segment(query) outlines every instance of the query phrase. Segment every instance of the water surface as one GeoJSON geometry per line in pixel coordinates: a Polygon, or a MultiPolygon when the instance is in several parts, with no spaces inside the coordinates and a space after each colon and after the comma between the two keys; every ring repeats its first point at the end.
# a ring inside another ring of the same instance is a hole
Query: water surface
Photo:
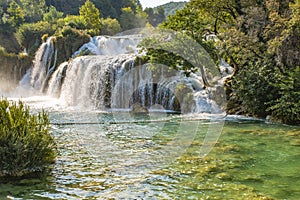
{"type": "Polygon", "coordinates": [[[10,181],[0,184],[0,199],[144,199],[260,199],[264,198],[275,199],[300,199],[300,128],[298,127],[270,124],[254,119],[245,119],[232,116],[227,118],[221,135],[211,152],[205,157],[201,157],[201,147],[207,134],[209,127],[213,126],[210,119],[199,115],[189,116],[184,116],[162,112],[154,112],[147,116],[140,116],[132,115],[128,112],[100,112],[94,111],[82,112],[48,108],[52,125],[51,130],[57,140],[59,154],[55,163],[51,168],[51,172],[38,179],[34,178],[17,181],[10,181]],[[197,127],[197,131],[189,137],[182,137],[189,134],[189,127],[197,127]]]}

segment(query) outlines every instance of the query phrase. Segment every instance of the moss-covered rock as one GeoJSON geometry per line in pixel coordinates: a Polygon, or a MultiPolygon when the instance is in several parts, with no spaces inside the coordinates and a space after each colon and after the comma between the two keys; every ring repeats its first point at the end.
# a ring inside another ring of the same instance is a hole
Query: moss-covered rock
{"type": "Polygon", "coordinates": [[[57,66],[63,62],[69,60],[73,54],[75,52],[84,44],[89,42],[90,40],[90,36],[82,31],[77,30],[69,27],[65,27],[62,31],[56,38],[55,44],[57,48],[58,51],[57,66]]]}
{"type": "Polygon", "coordinates": [[[25,74],[27,70],[31,67],[32,63],[32,58],[24,54],[23,55],[21,54],[17,55],[12,53],[8,53],[5,51],[1,51],[0,54],[0,90],[5,92],[13,90],[18,84],[21,79],[25,74]]]}
{"type": "Polygon", "coordinates": [[[194,104],[193,91],[190,87],[183,83],[181,83],[177,85],[174,92],[175,94],[176,99],[174,105],[174,110],[176,111],[180,111],[183,113],[187,113],[191,112],[194,104]]]}

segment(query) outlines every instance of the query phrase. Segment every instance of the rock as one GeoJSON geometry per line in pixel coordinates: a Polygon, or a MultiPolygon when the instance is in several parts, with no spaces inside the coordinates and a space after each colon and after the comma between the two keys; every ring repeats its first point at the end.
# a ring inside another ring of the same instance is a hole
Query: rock
{"type": "Polygon", "coordinates": [[[149,112],[150,111],[146,108],[137,103],[136,102],[133,106],[132,111],[130,111],[134,114],[148,114],[149,112]]]}
{"type": "Polygon", "coordinates": [[[202,82],[198,79],[194,78],[190,78],[188,79],[194,89],[197,91],[203,90],[204,86],[202,82]]]}

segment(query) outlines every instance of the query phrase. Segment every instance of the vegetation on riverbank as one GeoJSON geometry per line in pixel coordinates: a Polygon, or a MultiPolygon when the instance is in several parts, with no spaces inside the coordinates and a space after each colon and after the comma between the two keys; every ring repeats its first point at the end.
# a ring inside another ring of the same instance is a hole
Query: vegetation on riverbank
{"type": "MultiPolygon", "coordinates": [[[[125,0],[121,1],[111,0],[100,1],[89,0],[76,2],[67,0],[63,3],[56,1],[32,1],[24,0],[0,1],[0,38],[1,51],[18,54],[22,51],[32,59],[38,47],[42,42],[41,37],[46,34],[62,37],[67,35],[67,39],[59,38],[64,41],[76,41],[78,34],[66,34],[67,33],[80,33],[81,40],[77,43],[74,48],[87,41],[87,37],[100,34],[113,35],[121,31],[148,26],[156,26],[160,24],[160,28],[169,29],[186,34],[202,46],[210,55],[217,65],[221,58],[234,68],[234,75],[226,81],[226,89],[228,101],[227,112],[231,114],[242,114],[265,118],[269,115],[272,120],[290,124],[300,124],[300,89],[299,85],[300,49],[300,0],[288,1],[273,0],[251,1],[241,0],[237,1],[227,0],[208,1],[204,0],[190,0],[183,9],[177,11],[175,15],[170,15],[165,22],[164,7],[153,9],[148,8],[144,10],[139,1],[125,0]],[[11,40],[2,39],[9,35],[11,40]],[[206,38],[214,38],[218,39],[208,40],[206,38]],[[68,4],[72,5],[72,9],[69,8],[68,4]]],[[[189,74],[199,67],[176,54],[148,48],[147,60],[167,64],[173,68],[182,70],[189,74]]],[[[71,47],[62,57],[68,59],[71,47]]],[[[67,43],[60,46],[66,49],[67,43]]]]}
{"type": "Polygon", "coordinates": [[[0,99],[0,158],[1,156],[0,165],[0,177],[20,177],[28,175],[33,175],[40,172],[43,172],[49,164],[53,163],[56,156],[56,144],[53,137],[49,132],[49,120],[46,113],[42,112],[37,115],[30,114],[29,107],[25,106],[21,101],[17,102],[10,102],[5,99],[0,99]]]}
{"type": "MultiPolygon", "coordinates": [[[[143,10],[139,1],[124,0],[120,1],[114,0],[97,1],[93,0],[81,0],[79,1],[67,0],[63,2],[59,1],[37,0],[32,1],[26,0],[12,0],[8,1],[0,1],[0,45],[5,48],[9,52],[17,53],[24,49],[30,54],[34,54],[37,47],[41,42],[41,36],[45,34],[51,35],[61,31],[64,27],[69,27],[84,31],[92,36],[102,34],[113,35],[125,30],[136,28],[141,28],[146,26],[146,24],[156,26],[160,23],[165,20],[165,12],[162,8],[154,10],[150,8],[143,10]]],[[[167,7],[171,9],[177,6],[177,3],[173,3],[167,7]]]]}
{"type": "MultiPolygon", "coordinates": [[[[191,0],[182,10],[178,11],[174,16],[170,16],[160,27],[167,29],[171,29],[178,32],[183,32],[203,46],[217,64],[222,59],[234,68],[234,74],[226,81],[226,89],[228,101],[227,112],[230,114],[239,114],[250,115],[264,118],[269,116],[272,120],[290,124],[300,124],[300,81],[299,77],[300,55],[300,1],[281,1],[277,0],[249,1],[241,0],[237,1],[227,0],[223,1],[191,0]],[[206,40],[211,36],[216,36],[217,39],[211,40],[206,40]]],[[[152,61],[158,61],[161,63],[172,63],[180,67],[187,72],[193,71],[195,67],[200,68],[202,66],[195,66],[191,63],[185,64],[186,60],[179,55],[154,49],[148,48],[147,60],[152,61]]]]}
{"type": "Polygon", "coordinates": [[[120,1],[114,0],[97,1],[93,0],[86,0],[75,1],[71,0],[61,1],[36,0],[32,1],[26,0],[16,0],[0,1],[0,60],[5,61],[0,63],[0,67],[1,71],[0,78],[1,83],[0,87],[3,92],[10,88],[14,88],[16,84],[25,73],[31,66],[36,52],[41,44],[45,35],[58,37],[58,46],[59,56],[57,64],[68,59],[80,46],[89,41],[90,36],[103,34],[108,35],[114,35],[128,29],[145,27],[149,23],[155,26],[160,23],[165,19],[164,10],[160,9],[160,13],[154,12],[144,12],[139,1],[124,0],[120,1]],[[63,40],[63,44],[59,43],[63,40]]]}

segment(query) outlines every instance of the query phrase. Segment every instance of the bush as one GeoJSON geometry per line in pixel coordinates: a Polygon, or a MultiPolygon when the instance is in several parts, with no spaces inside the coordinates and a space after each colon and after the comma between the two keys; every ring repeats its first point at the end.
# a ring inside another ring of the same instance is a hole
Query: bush
{"type": "Polygon", "coordinates": [[[37,22],[39,23],[29,24],[31,23],[22,24],[18,29],[16,33],[16,37],[20,45],[21,46],[27,50],[28,50],[29,54],[34,54],[35,52],[42,42],[42,39],[41,39],[44,34],[53,35],[54,31],[50,23],[46,22],[37,22]]]}
{"type": "Polygon", "coordinates": [[[101,34],[104,35],[114,35],[120,32],[121,31],[121,27],[118,21],[118,20],[110,18],[105,18],[107,19],[102,19],[101,22],[101,34]]]}
{"type": "Polygon", "coordinates": [[[11,103],[5,99],[0,99],[0,173],[0,177],[8,176],[13,177],[19,177],[44,171],[49,164],[53,163],[56,155],[56,145],[53,137],[49,132],[49,120],[47,114],[43,111],[36,116],[29,113],[29,107],[25,106],[21,101],[11,103]]]}
{"type": "Polygon", "coordinates": [[[272,112],[271,116],[274,120],[282,122],[286,124],[300,125],[300,67],[296,67],[294,70],[291,70],[286,74],[279,76],[277,83],[274,83],[275,87],[277,87],[280,97],[270,102],[268,105],[272,105],[267,110],[272,112]]]}
{"type": "Polygon", "coordinates": [[[278,92],[276,88],[273,84],[276,80],[276,76],[275,67],[273,67],[271,61],[269,62],[264,62],[248,63],[248,66],[244,66],[244,68],[240,69],[234,78],[232,82],[232,87],[233,93],[229,95],[232,97],[236,96],[241,103],[242,113],[248,115],[264,118],[272,113],[269,111],[267,111],[268,106],[267,103],[273,100],[278,98],[278,92]]]}

